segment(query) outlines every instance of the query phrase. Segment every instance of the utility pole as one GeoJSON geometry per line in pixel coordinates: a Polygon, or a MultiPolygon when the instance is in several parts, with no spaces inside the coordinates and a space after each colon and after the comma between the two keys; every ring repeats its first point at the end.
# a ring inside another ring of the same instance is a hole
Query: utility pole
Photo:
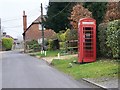
{"type": "Polygon", "coordinates": [[[43,24],[43,11],[42,2],[41,5],[41,19],[42,31],[42,50],[44,50],[44,30],[43,27],[44,29],[43,24]]]}
{"type": "Polygon", "coordinates": [[[1,28],[1,17],[0,19],[0,42],[2,37],[1,31],[2,33],[1,28]]]}
{"type": "Polygon", "coordinates": [[[0,19],[0,51],[2,51],[2,35],[1,24],[1,17],[0,19]]]}

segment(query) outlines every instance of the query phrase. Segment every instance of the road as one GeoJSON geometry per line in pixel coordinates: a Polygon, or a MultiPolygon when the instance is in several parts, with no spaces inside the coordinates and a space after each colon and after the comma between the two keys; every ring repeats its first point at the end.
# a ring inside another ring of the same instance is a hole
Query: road
{"type": "Polygon", "coordinates": [[[37,58],[29,56],[30,55],[20,53],[15,51],[12,51],[8,52],[3,52],[2,55],[2,88],[96,88],[96,87],[92,85],[81,80],[79,82],[71,78],[71,77],[64,74],[58,71],[54,68],[49,66],[45,61],[37,59],[37,58]]]}

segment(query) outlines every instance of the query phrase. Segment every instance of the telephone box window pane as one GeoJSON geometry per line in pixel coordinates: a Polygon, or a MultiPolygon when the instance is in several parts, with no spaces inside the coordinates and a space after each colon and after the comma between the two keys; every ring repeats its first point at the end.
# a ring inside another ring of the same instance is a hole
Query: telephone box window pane
{"type": "Polygon", "coordinates": [[[93,27],[84,27],[83,29],[85,36],[85,40],[84,49],[89,50],[93,49],[92,48],[92,44],[93,46],[92,42],[93,34],[92,36],[93,32],[93,27]]]}
{"type": "Polygon", "coordinates": [[[85,30],[92,30],[92,28],[90,27],[85,27],[85,30]]]}

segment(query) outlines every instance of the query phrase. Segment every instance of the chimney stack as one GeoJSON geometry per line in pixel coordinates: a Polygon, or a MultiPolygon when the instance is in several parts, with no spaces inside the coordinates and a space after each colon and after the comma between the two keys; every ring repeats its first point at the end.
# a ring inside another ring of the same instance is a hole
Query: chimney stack
{"type": "Polygon", "coordinates": [[[23,11],[23,27],[24,33],[26,31],[27,27],[27,15],[25,15],[25,11],[23,11]]]}

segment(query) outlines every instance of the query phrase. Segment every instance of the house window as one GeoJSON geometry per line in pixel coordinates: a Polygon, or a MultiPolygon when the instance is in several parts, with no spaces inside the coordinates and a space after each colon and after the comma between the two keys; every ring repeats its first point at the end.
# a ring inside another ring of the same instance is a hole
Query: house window
{"type": "Polygon", "coordinates": [[[39,24],[39,30],[42,30],[42,26],[43,25],[39,24]]]}

